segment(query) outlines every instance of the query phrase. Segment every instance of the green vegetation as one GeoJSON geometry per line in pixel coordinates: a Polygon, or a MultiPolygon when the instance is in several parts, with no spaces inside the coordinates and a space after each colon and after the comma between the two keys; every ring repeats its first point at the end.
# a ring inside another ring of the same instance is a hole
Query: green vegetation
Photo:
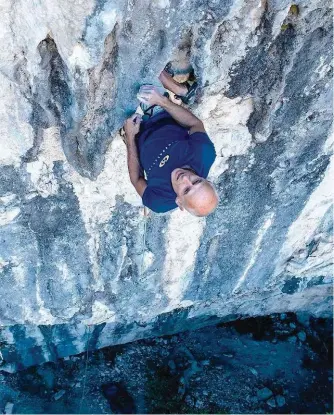
{"type": "Polygon", "coordinates": [[[282,24],[281,29],[282,32],[284,32],[291,27],[291,24],[282,24]]]}
{"type": "Polygon", "coordinates": [[[291,5],[291,6],[289,10],[289,13],[296,16],[299,15],[299,6],[295,4],[291,5]]]}

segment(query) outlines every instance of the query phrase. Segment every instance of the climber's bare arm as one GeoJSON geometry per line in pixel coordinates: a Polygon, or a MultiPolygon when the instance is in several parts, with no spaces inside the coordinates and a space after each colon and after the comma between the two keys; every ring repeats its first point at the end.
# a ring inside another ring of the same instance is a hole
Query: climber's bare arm
{"type": "Polygon", "coordinates": [[[201,120],[199,119],[187,109],[181,106],[174,103],[166,97],[162,96],[159,99],[159,103],[158,105],[165,109],[178,123],[185,127],[189,129],[189,133],[190,135],[196,132],[205,132],[204,126],[201,120]]]}
{"type": "Polygon", "coordinates": [[[147,183],[143,176],[142,170],[138,158],[138,152],[136,144],[135,139],[131,140],[127,144],[127,148],[128,156],[127,154],[128,164],[128,169],[131,182],[135,188],[138,194],[142,197],[147,186],[147,183]]]}
{"type": "Polygon", "coordinates": [[[200,119],[199,119],[187,109],[174,103],[167,98],[160,94],[158,90],[153,86],[148,85],[140,88],[140,90],[137,96],[140,101],[146,104],[153,105],[158,105],[165,109],[179,124],[189,129],[189,134],[192,134],[196,132],[205,132],[204,126],[200,119]]]}
{"type": "Polygon", "coordinates": [[[145,190],[147,186],[147,182],[144,178],[143,172],[140,164],[138,152],[135,137],[139,130],[141,120],[141,116],[137,114],[133,114],[126,122],[124,126],[126,146],[127,146],[127,157],[128,169],[131,182],[135,188],[138,194],[142,197],[145,190]]]}

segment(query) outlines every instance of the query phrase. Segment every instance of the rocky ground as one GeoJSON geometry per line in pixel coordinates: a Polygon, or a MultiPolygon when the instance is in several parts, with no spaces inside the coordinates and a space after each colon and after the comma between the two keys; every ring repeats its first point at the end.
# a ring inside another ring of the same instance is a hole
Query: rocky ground
{"type": "Polygon", "coordinates": [[[111,347],[51,362],[12,374],[1,372],[0,377],[0,410],[4,413],[112,413],[134,411],[138,413],[333,413],[332,400],[332,319],[317,319],[299,314],[276,314],[269,317],[253,318],[169,336],[140,341],[116,347],[111,347]],[[108,402],[103,393],[108,386],[117,391],[108,402]]]}

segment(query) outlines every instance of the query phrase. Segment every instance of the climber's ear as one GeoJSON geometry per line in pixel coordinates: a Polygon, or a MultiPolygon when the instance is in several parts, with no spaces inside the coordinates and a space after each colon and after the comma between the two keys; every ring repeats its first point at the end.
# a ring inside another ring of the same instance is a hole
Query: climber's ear
{"type": "Polygon", "coordinates": [[[184,208],[180,199],[179,198],[178,196],[175,201],[178,206],[182,212],[184,209],[184,208]]]}

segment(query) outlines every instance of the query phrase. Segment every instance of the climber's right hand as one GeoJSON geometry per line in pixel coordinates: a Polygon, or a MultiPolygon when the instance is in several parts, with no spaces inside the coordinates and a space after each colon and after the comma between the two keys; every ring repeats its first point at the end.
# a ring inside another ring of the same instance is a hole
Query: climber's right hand
{"type": "Polygon", "coordinates": [[[164,98],[162,94],[159,91],[157,87],[150,85],[145,85],[141,87],[137,96],[140,102],[144,103],[144,104],[152,106],[153,105],[161,105],[162,102],[164,98]]]}

